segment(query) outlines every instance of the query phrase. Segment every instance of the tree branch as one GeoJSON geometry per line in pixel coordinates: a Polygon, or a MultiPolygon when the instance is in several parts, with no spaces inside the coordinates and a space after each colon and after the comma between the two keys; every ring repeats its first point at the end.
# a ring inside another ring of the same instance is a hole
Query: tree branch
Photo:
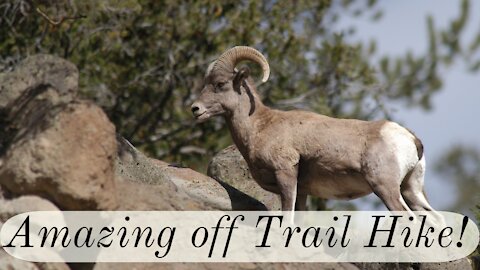
{"type": "Polygon", "coordinates": [[[68,20],[75,20],[85,18],[87,17],[84,15],[80,15],[72,17],[66,17],[62,16],[59,20],[56,21],[52,19],[39,8],[37,6],[36,11],[38,13],[44,18],[52,25],[57,26],[68,20]]]}

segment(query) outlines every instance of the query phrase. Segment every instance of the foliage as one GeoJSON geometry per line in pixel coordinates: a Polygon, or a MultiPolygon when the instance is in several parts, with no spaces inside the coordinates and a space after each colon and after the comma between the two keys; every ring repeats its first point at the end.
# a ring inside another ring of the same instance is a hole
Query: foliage
{"type": "Polygon", "coordinates": [[[453,182],[458,189],[456,201],[450,208],[457,211],[463,210],[463,212],[470,211],[474,212],[476,215],[478,220],[480,221],[480,150],[473,147],[469,147],[462,145],[457,145],[450,148],[442,158],[438,160],[435,166],[436,171],[440,173],[446,179],[453,182]],[[479,205],[476,206],[471,202],[473,202],[479,205]]]}
{"type": "Polygon", "coordinates": [[[462,1],[460,16],[446,29],[435,29],[433,17],[427,20],[430,47],[425,55],[415,56],[411,54],[399,58],[385,57],[377,63],[372,60],[376,46],[374,41],[368,44],[352,42],[348,38],[354,34],[354,29],[333,30],[342,16],[366,16],[378,21],[382,14],[376,1],[310,1],[306,0],[294,1],[222,1],[200,0],[195,1],[111,0],[5,0],[0,5],[0,62],[4,70],[28,54],[47,53],[59,55],[75,63],[81,72],[81,88],[84,96],[92,98],[102,105],[120,133],[138,147],[156,157],[176,162],[185,162],[194,167],[204,166],[210,155],[232,142],[221,118],[195,126],[188,107],[200,88],[207,65],[226,49],[235,45],[251,45],[264,52],[272,68],[271,80],[259,88],[265,102],[269,105],[284,108],[301,108],[335,116],[364,118],[389,117],[385,102],[391,100],[404,100],[408,105],[429,109],[431,96],[441,88],[440,68],[451,63],[458,55],[470,60],[472,70],[478,70],[480,64],[471,57],[480,46],[480,35],[470,44],[460,44],[460,37],[468,16],[468,1],[462,1]]]}

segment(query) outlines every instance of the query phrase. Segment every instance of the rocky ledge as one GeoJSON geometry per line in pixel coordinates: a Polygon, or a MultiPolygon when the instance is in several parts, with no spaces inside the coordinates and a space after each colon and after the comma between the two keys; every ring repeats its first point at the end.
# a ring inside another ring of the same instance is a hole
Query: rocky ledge
{"type": "MultiPolygon", "coordinates": [[[[159,160],[148,158],[115,132],[115,128],[103,111],[92,102],[77,98],[79,72],[72,63],[50,55],[36,55],[26,59],[9,72],[0,74],[0,225],[10,217],[23,212],[43,210],[256,210],[279,209],[279,202],[276,196],[260,188],[251,177],[245,162],[234,147],[229,147],[218,154],[212,161],[208,169],[210,177],[186,168],[180,168],[159,160]]],[[[291,263],[267,264],[253,263],[231,264],[120,264],[107,263],[91,264],[36,263],[17,260],[0,249],[0,269],[172,269],[193,267],[197,269],[353,269],[471,269],[467,259],[447,264],[362,264],[338,263],[310,264],[291,263]]]]}

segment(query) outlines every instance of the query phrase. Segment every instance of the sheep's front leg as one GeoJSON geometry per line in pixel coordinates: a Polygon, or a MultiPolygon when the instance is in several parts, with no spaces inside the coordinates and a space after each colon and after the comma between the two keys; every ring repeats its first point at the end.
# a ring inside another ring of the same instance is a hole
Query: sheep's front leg
{"type": "Polygon", "coordinates": [[[277,170],[275,173],[276,178],[280,191],[281,201],[282,207],[282,211],[290,211],[295,209],[295,205],[297,192],[297,184],[296,173],[289,170],[277,170]]]}
{"type": "Polygon", "coordinates": [[[295,207],[295,211],[306,211],[307,209],[306,205],[307,201],[307,194],[304,194],[298,193],[298,182],[297,184],[297,193],[295,207]]]}
{"type": "Polygon", "coordinates": [[[282,207],[282,211],[290,211],[290,215],[288,217],[289,222],[293,224],[294,218],[294,213],[297,194],[297,174],[296,170],[277,170],[275,173],[276,178],[280,191],[281,201],[282,207]]]}

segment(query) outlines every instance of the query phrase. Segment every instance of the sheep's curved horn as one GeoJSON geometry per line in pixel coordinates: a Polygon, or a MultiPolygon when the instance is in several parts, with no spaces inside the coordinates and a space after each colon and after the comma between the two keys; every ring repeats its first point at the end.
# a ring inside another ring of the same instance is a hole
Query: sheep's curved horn
{"type": "Polygon", "coordinates": [[[265,57],[257,50],[251,47],[243,46],[236,46],[226,51],[216,60],[211,68],[212,70],[215,69],[220,68],[230,71],[234,71],[235,66],[241,61],[246,60],[250,60],[260,65],[263,71],[263,75],[262,82],[266,82],[269,78],[270,70],[269,65],[265,57]]]}

